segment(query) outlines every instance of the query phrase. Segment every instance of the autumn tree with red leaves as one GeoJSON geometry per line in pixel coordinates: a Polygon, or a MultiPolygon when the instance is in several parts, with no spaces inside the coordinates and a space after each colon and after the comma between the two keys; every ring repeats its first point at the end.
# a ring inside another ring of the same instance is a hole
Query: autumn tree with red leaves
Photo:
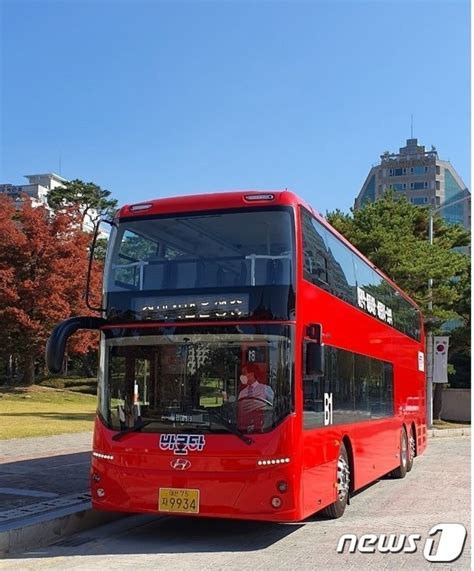
{"type": "MultiPolygon", "coordinates": [[[[52,216],[45,207],[33,207],[30,200],[25,199],[18,211],[13,202],[5,197],[0,197],[0,357],[6,360],[12,357],[19,363],[23,384],[34,384],[35,362],[42,362],[46,342],[53,327],[62,320],[74,315],[86,315],[91,313],[85,305],[84,290],[88,261],[88,248],[91,236],[81,230],[80,213],[71,209],[52,216]]],[[[69,347],[69,354],[85,354],[97,344],[97,334],[90,332],[82,332],[72,337],[69,347]]],[[[96,300],[100,294],[100,269],[96,266],[92,281],[92,291],[96,300]]]]}

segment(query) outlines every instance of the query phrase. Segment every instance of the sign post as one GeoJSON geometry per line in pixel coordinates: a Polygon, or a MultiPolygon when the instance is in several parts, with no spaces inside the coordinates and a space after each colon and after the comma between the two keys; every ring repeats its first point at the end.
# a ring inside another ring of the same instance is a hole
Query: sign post
{"type": "Polygon", "coordinates": [[[433,423],[433,381],[432,383],[433,375],[433,336],[430,331],[427,336],[426,343],[427,362],[426,381],[426,400],[427,418],[427,422],[428,428],[431,428],[433,423]]]}

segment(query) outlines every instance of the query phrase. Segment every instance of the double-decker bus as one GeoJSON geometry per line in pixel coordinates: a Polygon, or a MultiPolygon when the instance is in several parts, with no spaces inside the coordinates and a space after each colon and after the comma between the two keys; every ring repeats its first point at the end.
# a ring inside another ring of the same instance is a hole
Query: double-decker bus
{"type": "Polygon", "coordinates": [[[386,474],[402,479],[426,446],[424,337],[421,314],[415,303],[303,201],[289,191],[261,192],[249,191],[167,198],[122,207],[113,221],[106,260],[102,316],[70,318],[56,327],[47,345],[47,365],[51,371],[60,371],[67,337],[80,328],[100,329],[100,354],[97,415],[94,430],[91,475],[92,507],[102,510],[207,516],[288,522],[301,520],[320,510],[328,517],[341,517],[352,493],[386,474]]]}

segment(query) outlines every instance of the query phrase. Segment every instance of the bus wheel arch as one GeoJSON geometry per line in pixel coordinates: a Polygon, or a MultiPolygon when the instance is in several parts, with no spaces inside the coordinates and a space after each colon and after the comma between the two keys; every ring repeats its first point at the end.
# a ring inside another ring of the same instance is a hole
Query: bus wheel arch
{"type": "Polygon", "coordinates": [[[349,502],[350,495],[353,484],[352,470],[351,466],[353,463],[351,459],[352,455],[352,449],[350,441],[347,437],[343,437],[340,444],[337,461],[337,468],[336,489],[337,487],[336,501],[322,510],[320,514],[324,517],[331,519],[336,519],[342,517],[349,502]]]}

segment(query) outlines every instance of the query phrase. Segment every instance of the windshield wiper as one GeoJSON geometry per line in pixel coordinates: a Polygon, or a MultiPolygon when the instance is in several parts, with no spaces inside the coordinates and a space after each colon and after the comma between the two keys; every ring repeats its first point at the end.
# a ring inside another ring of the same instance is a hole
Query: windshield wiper
{"type": "Polygon", "coordinates": [[[232,433],[242,440],[245,444],[250,445],[255,442],[253,439],[246,435],[239,429],[231,423],[229,423],[228,419],[216,411],[210,410],[205,411],[208,412],[211,420],[213,416],[223,424],[228,431],[232,433]]]}
{"type": "MultiPolygon", "coordinates": [[[[209,415],[210,419],[214,416],[227,430],[242,440],[245,444],[250,445],[255,442],[253,439],[246,435],[234,425],[228,422],[228,419],[216,411],[206,410],[209,415]]],[[[140,431],[149,424],[158,423],[174,424],[177,422],[170,419],[161,418],[153,420],[145,421],[135,426],[124,429],[112,436],[112,440],[116,441],[121,439],[128,434],[140,431]]]]}
{"type": "MultiPolygon", "coordinates": [[[[173,426],[181,421],[178,421],[163,417],[163,418],[145,421],[135,426],[124,429],[112,436],[112,439],[116,441],[121,439],[124,436],[133,432],[137,432],[148,425],[154,423],[172,424],[173,426]]],[[[205,423],[201,423],[202,428],[208,425],[205,423]]],[[[197,425],[196,428],[198,430],[201,428],[197,425]]],[[[186,424],[186,422],[182,423],[180,424],[186,424]]],[[[192,425],[192,422],[188,423],[192,425]]],[[[199,424],[195,422],[194,424],[199,424]]]]}
{"type": "Polygon", "coordinates": [[[124,429],[112,436],[112,440],[119,440],[124,436],[130,433],[139,431],[146,426],[155,422],[161,422],[157,420],[151,420],[149,421],[145,421],[135,426],[124,429]]]}

